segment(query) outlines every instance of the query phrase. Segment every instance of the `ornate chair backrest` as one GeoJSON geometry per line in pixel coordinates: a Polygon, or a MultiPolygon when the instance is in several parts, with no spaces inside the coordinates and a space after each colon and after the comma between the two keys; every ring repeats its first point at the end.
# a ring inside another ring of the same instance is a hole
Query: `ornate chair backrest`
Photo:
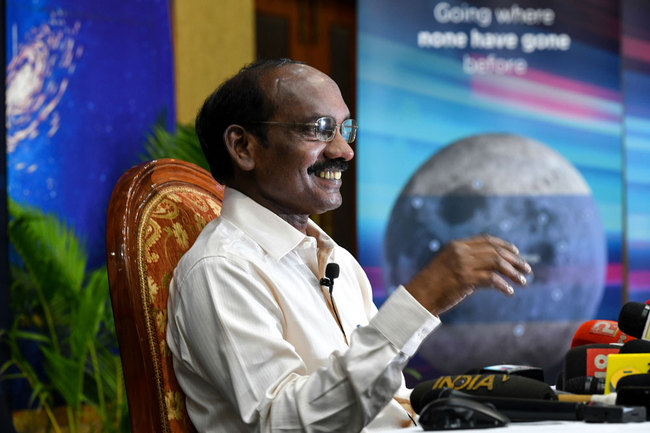
{"type": "Polygon", "coordinates": [[[185,161],[170,159],[159,159],[138,165],[130,169],[119,179],[112,193],[107,214],[106,250],[111,299],[124,375],[131,422],[132,432],[195,432],[185,408],[185,399],[174,374],[171,356],[166,343],[167,303],[169,283],[178,260],[189,248],[207,222],[219,216],[223,197],[223,186],[216,182],[206,170],[185,161]]]}

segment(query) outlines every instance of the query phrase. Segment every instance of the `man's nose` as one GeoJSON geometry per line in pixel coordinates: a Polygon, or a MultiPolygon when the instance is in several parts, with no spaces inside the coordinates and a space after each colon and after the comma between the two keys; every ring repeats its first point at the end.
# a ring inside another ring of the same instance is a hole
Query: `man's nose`
{"type": "Polygon", "coordinates": [[[338,129],[332,141],[329,142],[325,149],[325,156],[329,159],[338,159],[340,158],[346,161],[350,161],[354,156],[354,151],[350,144],[343,138],[339,130],[338,129]]]}

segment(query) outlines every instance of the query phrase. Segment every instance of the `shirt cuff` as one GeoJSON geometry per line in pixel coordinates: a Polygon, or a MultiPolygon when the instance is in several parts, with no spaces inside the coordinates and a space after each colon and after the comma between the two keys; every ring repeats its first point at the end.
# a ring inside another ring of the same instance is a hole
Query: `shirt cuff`
{"type": "Polygon", "coordinates": [[[413,356],[422,342],[440,323],[440,319],[432,314],[421,305],[401,284],[381,306],[377,314],[371,320],[369,324],[375,328],[400,351],[411,357],[413,356]],[[405,316],[409,320],[404,320],[405,316]]]}

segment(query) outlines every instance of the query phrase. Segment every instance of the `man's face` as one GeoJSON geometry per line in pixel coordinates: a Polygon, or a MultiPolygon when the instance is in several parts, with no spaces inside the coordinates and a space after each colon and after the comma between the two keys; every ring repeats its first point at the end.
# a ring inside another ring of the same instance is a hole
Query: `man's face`
{"type": "MultiPolygon", "coordinates": [[[[267,129],[267,145],[257,147],[254,175],[259,195],[256,199],[263,205],[283,217],[317,214],[339,207],[343,201],[339,191],[342,181],[341,162],[350,161],[355,154],[338,130],[332,142],[319,141],[309,132],[292,126],[268,124],[267,129]]],[[[273,116],[267,121],[297,123],[310,123],[323,116],[333,117],[339,125],[351,115],[343,100],[337,85],[326,75],[315,69],[305,65],[288,65],[277,70],[262,79],[261,83],[276,108],[273,116]]]]}

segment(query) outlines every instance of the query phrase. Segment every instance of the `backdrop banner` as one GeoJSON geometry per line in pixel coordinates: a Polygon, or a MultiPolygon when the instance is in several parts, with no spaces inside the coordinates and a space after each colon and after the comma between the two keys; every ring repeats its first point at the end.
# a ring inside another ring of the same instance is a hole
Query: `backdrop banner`
{"type": "MultiPolygon", "coordinates": [[[[169,2],[155,0],[127,1],[99,0],[83,2],[72,0],[6,0],[6,130],[7,196],[21,205],[37,208],[56,215],[72,229],[84,243],[90,270],[105,265],[105,223],[109,197],[118,178],[130,167],[141,161],[147,135],[158,122],[172,129],[175,112],[169,2]]],[[[32,391],[25,381],[12,381],[11,403],[14,410],[27,407],[32,391]]],[[[38,372],[40,355],[34,348],[30,360],[38,372]]]]}
{"type": "Polygon", "coordinates": [[[624,118],[621,65],[621,15],[619,2],[546,0],[491,1],[417,0],[359,0],[357,116],[359,120],[357,198],[359,258],[371,279],[379,304],[401,283],[405,283],[450,240],[487,232],[515,243],[534,269],[527,288],[518,289],[515,297],[508,298],[493,290],[482,290],[442,316],[443,325],[423,347],[419,354],[432,373],[454,374],[486,365],[504,363],[529,364],[556,371],[578,326],[591,318],[616,319],[621,305],[624,196],[623,122],[624,118]]]}
{"type": "Polygon", "coordinates": [[[630,301],[644,302],[650,298],[650,108],[650,28],[648,24],[650,17],[650,2],[643,0],[625,0],[622,4],[622,46],[624,106],[625,117],[624,128],[625,175],[624,173],[626,203],[625,238],[627,245],[627,284],[630,301]]]}
{"type": "Polygon", "coordinates": [[[158,120],[172,129],[174,116],[174,90],[169,9],[168,1],[146,0],[136,2],[105,0],[82,2],[71,0],[6,0],[6,87],[8,196],[20,203],[33,206],[60,215],[86,242],[91,267],[97,267],[105,262],[105,217],[110,193],[120,175],[141,159],[147,134],[158,120]]]}

